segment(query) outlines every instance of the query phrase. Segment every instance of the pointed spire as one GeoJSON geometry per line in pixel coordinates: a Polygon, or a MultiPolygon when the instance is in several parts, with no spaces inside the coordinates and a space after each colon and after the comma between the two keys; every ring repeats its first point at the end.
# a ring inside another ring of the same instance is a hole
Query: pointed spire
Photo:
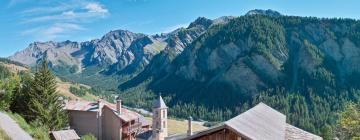
{"type": "Polygon", "coordinates": [[[153,108],[168,108],[165,103],[161,96],[161,94],[158,99],[155,100],[153,104],[153,108]]]}
{"type": "Polygon", "coordinates": [[[116,101],[121,100],[121,98],[119,94],[115,99],[116,101]]]}

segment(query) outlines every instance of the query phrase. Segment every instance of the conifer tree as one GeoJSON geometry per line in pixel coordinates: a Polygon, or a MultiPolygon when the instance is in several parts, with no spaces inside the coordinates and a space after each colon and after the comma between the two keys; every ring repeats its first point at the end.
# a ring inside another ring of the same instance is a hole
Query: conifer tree
{"type": "Polygon", "coordinates": [[[31,113],[29,101],[30,99],[29,93],[32,80],[33,76],[29,74],[31,73],[26,73],[22,75],[20,84],[19,84],[18,88],[14,91],[12,99],[13,101],[11,102],[10,109],[11,111],[19,114],[25,118],[27,120],[29,120],[29,115],[32,116],[31,113]]]}
{"type": "Polygon", "coordinates": [[[56,90],[56,80],[50,69],[48,67],[48,63],[46,55],[45,55],[42,60],[41,64],[37,67],[35,72],[33,81],[31,82],[30,89],[30,106],[31,114],[30,118],[40,124],[48,126],[50,130],[57,130],[63,128],[67,126],[67,113],[63,110],[63,106],[62,101],[59,100],[59,95],[56,90]]]}
{"type": "Polygon", "coordinates": [[[12,75],[12,76],[4,81],[5,82],[0,81],[0,110],[9,110],[10,106],[10,105],[12,101],[13,92],[17,91],[19,86],[20,80],[19,76],[15,75],[12,75]]]}

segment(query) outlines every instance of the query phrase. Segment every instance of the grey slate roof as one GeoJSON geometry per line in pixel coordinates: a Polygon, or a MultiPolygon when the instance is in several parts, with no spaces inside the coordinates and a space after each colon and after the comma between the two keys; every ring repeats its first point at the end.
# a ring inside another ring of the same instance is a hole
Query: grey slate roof
{"type": "Polygon", "coordinates": [[[224,129],[228,129],[247,139],[256,140],[322,140],[322,138],[318,136],[300,129],[296,127],[286,123],[286,116],[272,108],[263,103],[259,103],[259,104],[245,112],[223,123],[218,125],[202,131],[194,132],[194,135],[190,136],[186,136],[186,134],[176,136],[167,138],[167,139],[172,140],[178,139],[189,140],[215,132],[224,129]]]}
{"type": "MultiPolygon", "coordinates": [[[[98,111],[99,107],[98,103],[94,102],[84,101],[68,101],[65,106],[64,108],[67,110],[80,111],[85,111],[94,112],[98,111]]],[[[141,115],[135,112],[129,110],[125,108],[122,108],[122,112],[120,115],[116,110],[116,105],[105,102],[104,101],[100,108],[107,108],[109,109],[121,119],[126,122],[138,119],[141,115]]]]}
{"type": "Polygon", "coordinates": [[[165,103],[161,96],[159,96],[159,98],[155,100],[153,104],[153,108],[168,108],[165,103]]]}
{"type": "Polygon", "coordinates": [[[322,138],[318,136],[305,131],[301,129],[296,127],[289,124],[287,124],[286,127],[286,134],[285,139],[288,140],[322,140],[322,138]]]}
{"type": "Polygon", "coordinates": [[[118,100],[122,100],[120,96],[118,96],[114,99],[117,101],[118,100]]]}
{"type": "Polygon", "coordinates": [[[267,140],[280,140],[285,138],[286,118],[286,116],[268,106],[263,103],[261,103],[247,111],[229,120],[229,121],[225,122],[226,125],[235,130],[235,131],[252,139],[267,140]]]}
{"type": "Polygon", "coordinates": [[[198,138],[199,136],[203,136],[213,132],[215,132],[219,130],[225,129],[227,126],[226,127],[225,123],[221,123],[221,124],[214,126],[204,130],[194,132],[193,135],[189,136],[186,135],[188,134],[176,135],[170,136],[164,140],[191,140],[195,138],[198,138]]]}

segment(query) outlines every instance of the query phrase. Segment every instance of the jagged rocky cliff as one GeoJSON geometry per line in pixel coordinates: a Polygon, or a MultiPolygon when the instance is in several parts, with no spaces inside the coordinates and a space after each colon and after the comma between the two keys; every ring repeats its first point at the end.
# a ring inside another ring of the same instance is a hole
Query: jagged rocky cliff
{"type": "MultiPolygon", "coordinates": [[[[88,84],[95,83],[97,77],[104,77],[112,75],[135,75],[143,70],[150,62],[155,55],[158,61],[165,60],[169,60],[167,61],[161,62],[161,65],[165,65],[183,51],[185,47],[198,37],[212,25],[223,24],[235,17],[223,17],[213,20],[201,17],[192,22],[187,28],[180,28],[172,32],[158,35],[148,35],[139,33],[135,33],[125,30],[119,30],[111,31],[102,37],[102,38],[84,42],[74,42],[72,41],[56,42],[51,41],[47,42],[36,42],[32,43],[25,49],[16,53],[8,58],[31,66],[34,66],[41,57],[46,53],[52,67],[59,77],[67,78],[76,76],[76,79],[70,79],[79,82],[87,81],[90,79],[91,83],[86,83],[88,84]],[[83,80],[83,77],[87,77],[87,80],[83,80]]],[[[158,64],[152,64],[148,67],[156,66],[158,64]]]]}

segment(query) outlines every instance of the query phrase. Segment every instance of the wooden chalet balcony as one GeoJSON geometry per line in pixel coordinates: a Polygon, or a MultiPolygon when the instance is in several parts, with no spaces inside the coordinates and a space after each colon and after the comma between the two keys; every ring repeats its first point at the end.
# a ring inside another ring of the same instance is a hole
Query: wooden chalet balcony
{"type": "Polygon", "coordinates": [[[141,123],[137,123],[133,124],[129,127],[130,126],[124,127],[122,132],[126,134],[130,134],[134,132],[136,132],[140,130],[142,125],[141,123]]]}

